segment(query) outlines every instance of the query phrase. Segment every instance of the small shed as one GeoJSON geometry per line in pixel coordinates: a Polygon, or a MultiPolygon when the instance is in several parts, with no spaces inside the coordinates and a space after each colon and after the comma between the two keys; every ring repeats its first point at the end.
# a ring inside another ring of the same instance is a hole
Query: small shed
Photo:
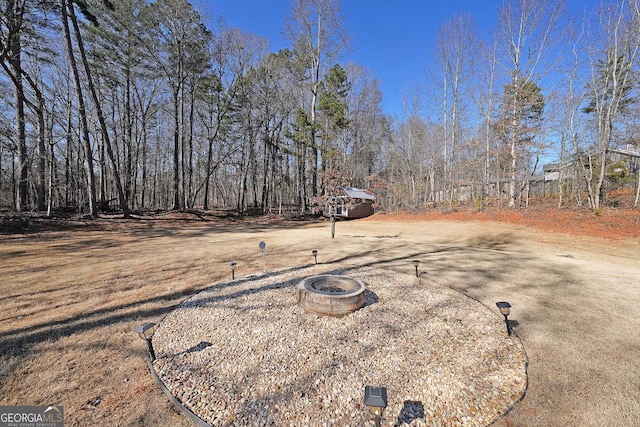
{"type": "Polygon", "coordinates": [[[331,216],[331,202],[335,202],[335,216],[339,218],[351,219],[355,219],[367,217],[374,213],[373,204],[375,200],[375,196],[365,190],[353,187],[338,187],[340,195],[329,198],[329,209],[327,209],[328,216],[331,216]]]}

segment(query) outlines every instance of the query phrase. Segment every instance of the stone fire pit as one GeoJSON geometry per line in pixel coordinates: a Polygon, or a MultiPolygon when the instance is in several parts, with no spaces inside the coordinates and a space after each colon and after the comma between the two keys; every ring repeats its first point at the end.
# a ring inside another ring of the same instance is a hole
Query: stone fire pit
{"type": "Polygon", "coordinates": [[[341,316],[355,311],[363,307],[365,300],[365,287],[363,283],[349,277],[337,275],[319,275],[307,278],[299,283],[297,290],[298,305],[309,312],[322,315],[341,316]]]}

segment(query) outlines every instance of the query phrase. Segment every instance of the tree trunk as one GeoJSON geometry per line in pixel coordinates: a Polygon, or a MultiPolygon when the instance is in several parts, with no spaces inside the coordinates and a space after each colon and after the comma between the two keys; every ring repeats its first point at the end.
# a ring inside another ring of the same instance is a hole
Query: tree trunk
{"type": "Polygon", "coordinates": [[[99,99],[92,78],[92,76],[86,56],[83,42],[73,6],[73,2],[69,2],[69,14],[74,30],[74,32],[84,68],[90,93],[93,99],[99,121],[101,130],[106,148],[107,154],[112,165],[115,184],[124,218],[129,218],[129,213],[127,200],[123,191],[117,164],[114,157],[112,149],[109,135],[99,99]]]}
{"type": "Polygon", "coordinates": [[[179,154],[180,150],[180,141],[179,134],[180,130],[179,111],[180,113],[179,104],[179,89],[176,82],[176,87],[174,87],[173,99],[174,103],[174,147],[173,154],[174,168],[173,191],[173,209],[178,211],[181,207],[180,194],[179,195],[180,185],[180,158],[179,154]]]}
{"type": "Polygon", "coordinates": [[[8,59],[14,79],[14,93],[18,148],[19,168],[18,195],[16,207],[18,211],[23,211],[27,209],[28,195],[28,152],[26,142],[26,131],[25,120],[24,97],[22,78],[21,55],[21,42],[20,29],[21,23],[19,5],[14,1],[9,0],[6,10],[11,14],[7,17],[7,26],[11,35],[8,41],[9,47],[8,59]]]}
{"type": "Polygon", "coordinates": [[[205,183],[204,198],[204,205],[203,207],[205,211],[209,209],[209,190],[211,179],[212,172],[213,150],[213,146],[214,142],[213,138],[210,134],[208,137],[208,147],[207,154],[206,173],[205,183]]]}
{"type": "Polygon", "coordinates": [[[37,110],[38,124],[38,174],[37,197],[37,207],[38,211],[44,211],[46,208],[46,199],[45,195],[46,189],[45,179],[46,157],[45,135],[46,131],[44,113],[44,99],[40,96],[38,96],[38,106],[37,110]]]}
{"type": "Polygon", "coordinates": [[[512,113],[510,135],[510,161],[511,159],[510,168],[509,197],[508,207],[511,208],[515,207],[517,164],[517,141],[519,133],[519,110],[518,105],[520,86],[518,72],[516,71],[514,76],[513,87],[514,92],[512,101],[513,103],[511,114],[512,113]]]}
{"type": "Polygon", "coordinates": [[[513,208],[515,205],[516,173],[517,161],[516,163],[517,158],[516,147],[515,136],[512,136],[511,140],[510,149],[510,156],[511,160],[510,169],[509,195],[509,200],[508,207],[513,208]]]}
{"type": "Polygon", "coordinates": [[[125,137],[126,139],[124,145],[126,147],[125,166],[125,197],[128,202],[131,202],[132,198],[133,176],[133,158],[132,154],[133,150],[133,123],[131,109],[131,73],[128,62],[127,63],[125,69],[125,100],[124,104],[125,112],[125,137]]]}
{"type": "MultiPolygon", "coordinates": [[[[78,112],[80,117],[82,136],[82,145],[84,150],[85,158],[84,166],[86,172],[88,200],[89,206],[89,215],[93,218],[97,218],[98,214],[96,200],[96,194],[95,177],[93,165],[93,156],[87,121],[86,111],[79,73],[73,50],[69,26],[68,21],[67,0],[60,0],[62,25],[66,44],[67,53],[74,80],[74,85],[78,102],[78,112]]],[[[73,5],[69,4],[71,10],[73,5]]]]}
{"type": "Polygon", "coordinates": [[[47,217],[52,217],[53,201],[53,189],[55,181],[54,176],[55,178],[55,161],[54,144],[50,142],[50,156],[49,173],[49,177],[47,210],[47,217]]]}
{"type": "Polygon", "coordinates": [[[600,209],[604,181],[606,169],[606,151],[600,154],[600,162],[598,174],[598,181],[597,181],[594,193],[594,200],[593,209],[597,211],[600,209]]]}
{"type": "Polygon", "coordinates": [[[636,192],[634,203],[634,207],[637,207],[639,202],[640,196],[640,171],[637,172],[636,192]]]}
{"type": "Polygon", "coordinates": [[[269,190],[268,183],[269,175],[268,170],[269,172],[270,167],[269,163],[271,159],[269,155],[270,139],[269,127],[267,123],[264,130],[265,134],[263,140],[263,174],[262,181],[261,200],[260,204],[264,212],[266,212],[268,202],[269,194],[269,190]]]}
{"type": "Polygon", "coordinates": [[[147,140],[148,136],[147,132],[146,111],[142,117],[142,160],[141,159],[142,167],[142,180],[141,184],[143,188],[140,190],[141,196],[139,208],[145,209],[146,205],[146,199],[145,199],[147,187],[147,177],[148,173],[147,158],[147,147],[148,143],[147,140]]]}
{"type": "Polygon", "coordinates": [[[195,88],[192,84],[189,100],[190,103],[189,108],[188,148],[187,175],[187,197],[185,197],[189,204],[188,208],[192,208],[195,204],[195,195],[193,189],[193,155],[194,151],[193,146],[194,121],[195,101],[195,88]]]}

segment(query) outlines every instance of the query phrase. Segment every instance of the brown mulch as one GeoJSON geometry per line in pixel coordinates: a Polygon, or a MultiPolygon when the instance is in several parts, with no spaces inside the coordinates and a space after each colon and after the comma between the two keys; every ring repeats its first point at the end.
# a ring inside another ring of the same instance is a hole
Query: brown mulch
{"type": "Polygon", "coordinates": [[[495,221],[536,228],[551,232],[594,237],[616,240],[640,237],[640,209],[604,209],[599,216],[589,209],[579,209],[569,210],[530,208],[526,209],[508,209],[484,211],[479,212],[469,210],[449,211],[451,212],[433,211],[411,214],[390,214],[373,217],[378,219],[385,218],[396,221],[437,220],[462,221],[495,221]]]}
{"type": "MultiPolygon", "coordinates": [[[[548,206],[510,209],[506,208],[490,208],[480,211],[465,207],[455,210],[443,210],[435,209],[413,213],[378,213],[366,220],[382,221],[386,220],[401,221],[436,220],[461,221],[494,221],[541,229],[546,231],[616,240],[640,237],[640,208],[605,208],[598,214],[587,208],[561,209],[548,206]]],[[[123,219],[121,215],[111,214],[107,215],[101,214],[97,220],[91,220],[85,215],[69,215],[50,218],[40,215],[29,213],[22,214],[16,213],[0,215],[0,235],[29,234],[53,231],[105,231],[125,228],[146,227],[154,223],[160,224],[185,225],[189,223],[215,222],[228,224],[238,221],[263,225],[283,223],[292,219],[275,215],[253,216],[242,216],[225,210],[207,211],[190,210],[192,211],[169,211],[135,214],[130,219],[123,219]]],[[[319,218],[310,217],[303,220],[315,221],[319,218]]]]}

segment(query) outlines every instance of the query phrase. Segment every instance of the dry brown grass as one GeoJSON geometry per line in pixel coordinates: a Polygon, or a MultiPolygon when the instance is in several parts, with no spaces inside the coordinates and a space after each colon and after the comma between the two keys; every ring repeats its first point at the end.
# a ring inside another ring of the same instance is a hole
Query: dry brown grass
{"type": "MultiPolygon", "coordinates": [[[[497,426],[637,426],[640,403],[640,319],[637,314],[640,303],[640,246],[635,229],[615,240],[540,231],[534,228],[494,221],[489,217],[408,218],[376,216],[369,219],[337,224],[336,239],[332,239],[326,224],[245,221],[186,215],[181,219],[166,216],[127,221],[110,219],[87,223],[64,222],[64,229],[3,235],[0,245],[0,303],[0,405],[37,404],[62,404],[68,426],[188,426],[191,422],[175,411],[151,378],[144,361],[145,346],[131,330],[144,321],[159,321],[178,303],[191,294],[230,277],[229,260],[238,262],[237,277],[265,269],[311,263],[311,249],[319,249],[319,262],[345,261],[354,265],[371,264],[412,274],[411,259],[419,258],[428,278],[450,286],[483,302],[493,310],[495,301],[506,299],[514,306],[512,318],[528,353],[530,386],[524,399],[497,426]],[[267,253],[262,260],[257,243],[267,241],[267,253]]],[[[631,222],[640,220],[638,212],[631,214],[631,222]]]]}

